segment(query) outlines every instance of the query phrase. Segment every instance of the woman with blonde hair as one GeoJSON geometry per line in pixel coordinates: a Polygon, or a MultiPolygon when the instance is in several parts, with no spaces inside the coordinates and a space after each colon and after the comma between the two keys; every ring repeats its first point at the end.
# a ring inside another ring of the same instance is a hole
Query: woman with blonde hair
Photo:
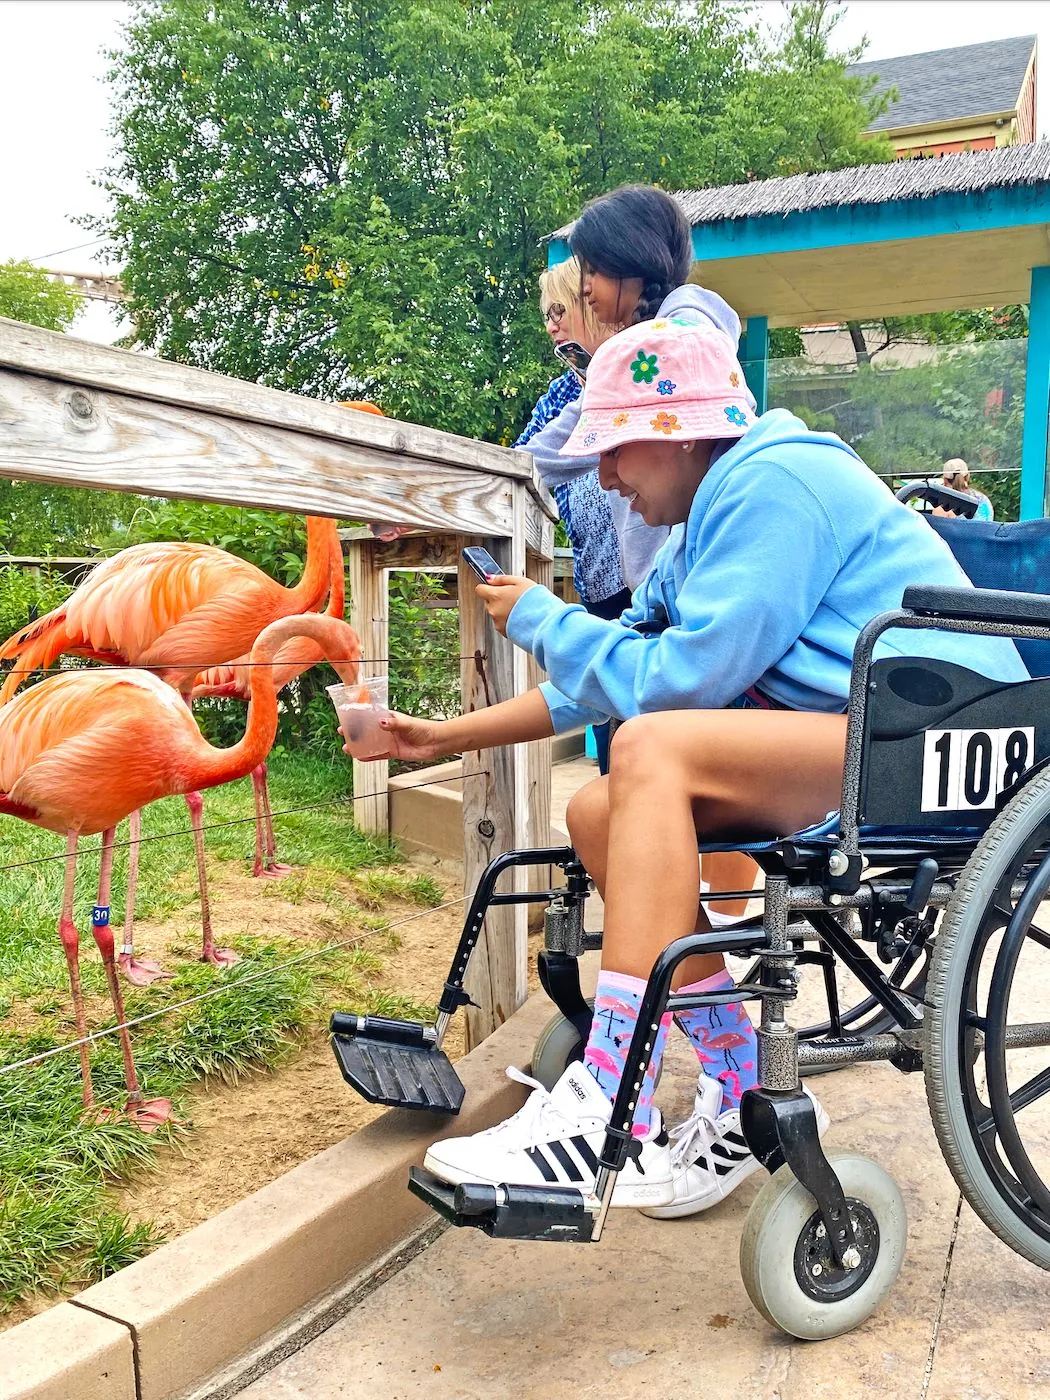
{"type": "MultiPolygon", "coordinates": [[[[994,513],[991,501],[986,495],[972,486],[970,472],[967,464],[962,458],[954,458],[945,462],[942,469],[942,481],[945,486],[960,492],[978,501],[978,508],[974,518],[981,520],[994,520],[994,513]]],[[[935,510],[934,514],[950,514],[946,511],[935,510]]]]}
{"type": "MultiPolygon", "coordinates": [[[[626,579],[621,545],[608,493],[600,486],[596,467],[570,480],[544,480],[554,496],[573,551],[573,582],[586,611],[608,620],[616,618],[631,604],[631,587],[639,578],[626,579]]],[[[555,347],[579,345],[588,357],[620,327],[602,322],[580,295],[581,269],[574,257],[543,272],[539,277],[540,305],[545,328],[555,347]]],[[[531,439],[559,416],[581,393],[584,375],[573,367],[553,380],[535,406],[525,429],[512,446],[526,450],[531,439]]],[[[642,574],[647,573],[653,557],[667,537],[668,529],[643,526],[632,531],[632,559],[637,557],[642,574]]],[[[594,728],[600,773],[608,772],[609,724],[594,728]]]]}

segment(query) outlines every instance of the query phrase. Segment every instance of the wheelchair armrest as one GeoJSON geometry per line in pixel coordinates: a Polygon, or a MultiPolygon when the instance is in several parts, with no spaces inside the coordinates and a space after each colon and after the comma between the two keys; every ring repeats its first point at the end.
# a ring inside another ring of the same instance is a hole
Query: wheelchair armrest
{"type": "Polygon", "coordinates": [[[974,498],[952,488],[926,481],[910,481],[901,486],[895,494],[897,499],[904,503],[917,498],[934,507],[938,507],[962,518],[974,518],[979,506],[979,501],[974,498]]]}
{"type": "Polygon", "coordinates": [[[991,589],[966,589],[942,586],[915,586],[906,588],[903,598],[903,607],[921,615],[979,622],[1028,625],[1050,627],[1050,597],[1038,594],[991,589]]]}

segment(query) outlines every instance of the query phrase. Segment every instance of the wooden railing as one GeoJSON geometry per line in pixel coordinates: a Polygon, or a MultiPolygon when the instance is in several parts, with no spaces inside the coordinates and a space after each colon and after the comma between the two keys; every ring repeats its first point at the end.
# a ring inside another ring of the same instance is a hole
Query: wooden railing
{"type": "MultiPolygon", "coordinates": [[[[349,544],[350,621],[360,633],[369,673],[383,673],[388,655],[387,569],[412,566],[459,566],[459,552],[466,543],[484,544],[507,571],[551,584],[555,509],[526,454],[132,353],[100,346],[0,318],[0,477],[363,520],[398,521],[428,532],[387,545],[360,537],[349,544]]],[[[537,744],[464,755],[463,806],[466,892],[491,858],[509,847],[548,843],[550,801],[550,740],[537,744]]],[[[502,906],[491,912],[469,972],[468,1043],[479,1041],[523,1003],[526,993],[526,922],[524,906],[502,906]]],[[[519,694],[538,678],[533,660],[496,634],[476,598],[470,572],[459,579],[461,680],[464,711],[519,694]]],[[[354,764],[357,821],[371,831],[387,831],[386,763],[354,764]]]]}

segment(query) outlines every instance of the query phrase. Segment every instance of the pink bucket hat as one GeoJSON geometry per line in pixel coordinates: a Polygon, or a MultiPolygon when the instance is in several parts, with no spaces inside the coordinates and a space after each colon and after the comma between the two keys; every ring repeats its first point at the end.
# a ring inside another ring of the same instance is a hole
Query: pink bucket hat
{"type": "Polygon", "coordinates": [[[597,348],[588,370],[578,424],[560,453],[575,456],[601,453],[628,442],[735,438],[743,435],[756,420],[742,370],[728,336],[711,326],[660,319],[624,329],[597,348]]]}

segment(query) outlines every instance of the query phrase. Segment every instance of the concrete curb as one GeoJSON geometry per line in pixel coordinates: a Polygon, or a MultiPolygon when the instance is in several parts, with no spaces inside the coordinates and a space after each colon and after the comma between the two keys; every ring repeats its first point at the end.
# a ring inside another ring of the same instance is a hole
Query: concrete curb
{"type": "Polygon", "coordinates": [[[538,993],[488,1039],[457,1064],[468,1093],[458,1118],[393,1111],[154,1253],[43,1314],[0,1335],[0,1400],[170,1400],[198,1388],[333,1290],[374,1269],[377,1262],[433,1220],[431,1212],[405,1189],[408,1166],[420,1162],[427,1145],[444,1132],[468,1133],[493,1124],[522,1105],[525,1091],[502,1073],[508,1064],[528,1066],[535,1039],[554,1009],[546,997],[538,993]]]}

